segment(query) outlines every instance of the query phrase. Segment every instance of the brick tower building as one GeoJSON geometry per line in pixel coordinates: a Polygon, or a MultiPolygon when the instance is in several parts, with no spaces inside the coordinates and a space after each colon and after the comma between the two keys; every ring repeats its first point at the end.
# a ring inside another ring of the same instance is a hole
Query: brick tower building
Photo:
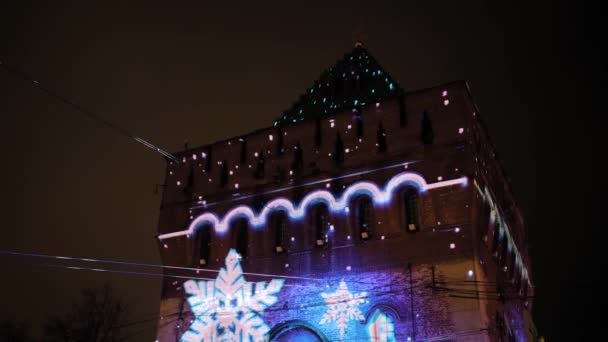
{"type": "Polygon", "coordinates": [[[285,112],[270,127],[177,153],[180,163],[168,161],[165,190],[161,205],[158,242],[165,267],[157,341],[532,341],[537,338],[531,318],[533,288],[523,219],[466,83],[460,81],[406,93],[360,44],[323,73],[318,80],[285,112]]]}

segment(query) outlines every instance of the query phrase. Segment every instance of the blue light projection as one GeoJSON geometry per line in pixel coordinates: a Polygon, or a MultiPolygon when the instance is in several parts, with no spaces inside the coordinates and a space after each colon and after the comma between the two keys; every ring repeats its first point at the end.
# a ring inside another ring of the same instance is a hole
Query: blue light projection
{"type": "Polygon", "coordinates": [[[370,342],[396,342],[394,331],[394,325],[391,318],[381,312],[380,310],[376,309],[376,310],[370,319],[366,327],[370,342]]]}
{"type": "Polygon", "coordinates": [[[327,294],[322,292],[321,295],[325,301],[327,308],[326,312],[319,323],[321,325],[328,323],[335,322],[340,334],[341,339],[343,339],[346,332],[347,325],[350,320],[357,320],[361,321],[365,319],[359,308],[359,305],[365,303],[366,292],[362,292],[357,294],[352,294],[344,281],[340,281],[339,286],[336,292],[327,294]]]}
{"type": "Polygon", "coordinates": [[[337,200],[331,192],[324,190],[315,190],[305,196],[297,207],[291,200],[284,198],[277,198],[266,204],[260,213],[256,214],[250,206],[241,205],[228,211],[221,220],[216,214],[209,212],[203,213],[191,222],[188,229],[157,236],[160,240],[193,234],[197,228],[207,224],[213,226],[217,233],[226,233],[232,220],[238,218],[246,218],[253,228],[265,226],[268,217],[272,211],[284,210],[291,219],[298,220],[304,217],[307,208],[319,203],[325,203],[330,211],[336,213],[344,211],[351,199],[360,194],[366,194],[371,197],[375,205],[383,206],[389,203],[396,189],[405,185],[414,186],[420,193],[431,189],[455,185],[467,185],[467,178],[463,177],[451,180],[428,184],[422,176],[413,172],[403,172],[392,177],[386,184],[384,189],[380,189],[376,184],[366,181],[357,182],[349,186],[337,200]]]}
{"type": "Polygon", "coordinates": [[[276,295],[282,288],[284,283],[283,279],[272,279],[268,284],[264,282],[250,283],[245,281],[240,263],[240,255],[231,248],[225,260],[227,267],[221,269],[216,279],[211,281],[199,281],[189,280],[184,283],[185,292],[190,295],[188,301],[195,316],[195,320],[191,325],[189,330],[182,335],[182,342],[211,342],[215,341],[254,342],[267,341],[270,329],[261,317],[266,308],[276,303],[277,299],[276,295]]]}

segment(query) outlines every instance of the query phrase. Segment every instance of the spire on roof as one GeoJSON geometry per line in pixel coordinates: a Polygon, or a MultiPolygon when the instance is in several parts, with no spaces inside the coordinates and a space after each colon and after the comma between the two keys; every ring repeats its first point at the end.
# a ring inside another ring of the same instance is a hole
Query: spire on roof
{"type": "Polygon", "coordinates": [[[309,119],[328,115],[363,106],[400,95],[403,91],[397,83],[379,64],[363,46],[363,42],[359,40],[355,43],[355,47],[333,66],[325,70],[313,85],[307,89],[305,93],[301,95],[299,99],[274,122],[274,126],[294,124],[309,119]]]}

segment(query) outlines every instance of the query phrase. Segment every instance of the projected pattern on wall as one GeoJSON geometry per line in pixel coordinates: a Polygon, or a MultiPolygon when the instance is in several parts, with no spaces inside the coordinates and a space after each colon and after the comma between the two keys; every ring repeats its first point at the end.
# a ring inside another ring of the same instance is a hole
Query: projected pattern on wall
{"type": "Polygon", "coordinates": [[[245,281],[240,263],[240,255],[232,248],[225,259],[226,268],[222,268],[215,281],[199,281],[189,280],[184,283],[184,290],[191,296],[187,299],[196,318],[188,330],[182,337],[182,341],[195,342],[228,341],[242,342],[249,341],[259,342],[267,341],[267,336],[270,329],[261,317],[266,308],[277,302],[276,294],[283,288],[283,279],[272,279],[268,284],[264,282],[251,283],[245,281]]]}
{"type": "Polygon", "coordinates": [[[358,307],[361,304],[365,302],[366,292],[363,292],[356,294],[350,292],[345,282],[341,281],[336,292],[327,294],[322,292],[321,294],[327,306],[327,311],[323,316],[319,324],[323,325],[327,323],[335,322],[339,330],[341,339],[343,339],[346,331],[347,325],[350,320],[364,320],[364,317],[358,307]]]}

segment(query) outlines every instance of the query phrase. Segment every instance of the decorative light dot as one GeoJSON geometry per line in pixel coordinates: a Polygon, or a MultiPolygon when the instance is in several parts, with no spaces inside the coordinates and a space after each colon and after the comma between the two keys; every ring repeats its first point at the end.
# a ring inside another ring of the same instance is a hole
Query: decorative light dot
{"type": "Polygon", "coordinates": [[[179,186],[181,185],[181,181],[177,181],[176,183],[178,187],[179,186]]]}
{"type": "Polygon", "coordinates": [[[442,96],[444,97],[447,96],[448,93],[447,90],[445,90],[442,92],[442,96]]]}
{"type": "Polygon", "coordinates": [[[237,165],[235,165],[235,168],[238,169],[240,167],[237,165]]]}
{"type": "Polygon", "coordinates": [[[347,266],[346,269],[348,271],[352,270],[351,269],[351,266],[347,266]]]}
{"type": "Polygon", "coordinates": [[[457,233],[460,232],[460,228],[458,227],[457,227],[453,230],[457,233]]]}
{"type": "Polygon", "coordinates": [[[238,189],[239,187],[239,183],[235,183],[234,186],[235,189],[238,189]]]}
{"type": "Polygon", "coordinates": [[[168,172],[170,173],[168,174],[173,175],[173,172],[171,171],[168,172]]]}
{"type": "Polygon", "coordinates": [[[335,228],[334,225],[330,225],[330,230],[333,231],[334,231],[335,228]]]}
{"type": "Polygon", "coordinates": [[[351,238],[351,237],[349,234],[347,237],[347,240],[350,240],[351,238]]]}
{"type": "Polygon", "coordinates": [[[349,207],[347,207],[349,206],[345,207],[344,211],[347,213],[351,212],[350,211],[349,207]]]}
{"type": "Polygon", "coordinates": [[[349,153],[350,151],[349,147],[348,149],[347,147],[345,150],[345,153],[349,153]]]}
{"type": "Polygon", "coordinates": [[[258,151],[257,153],[256,151],[254,154],[254,157],[258,157],[259,155],[258,151]]]}
{"type": "Polygon", "coordinates": [[[459,128],[459,134],[463,134],[464,130],[464,128],[459,128]]]}
{"type": "Polygon", "coordinates": [[[455,249],[455,243],[451,243],[450,245],[450,249],[455,249]]]}
{"type": "Polygon", "coordinates": [[[474,270],[468,270],[467,275],[469,277],[473,277],[474,272],[472,271],[474,270]]]}
{"type": "Polygon", "coordinates": [[[330,183],[326,183],[325,187],[326,185],[326,188],[330,188],[330,183]]]}
{"type": "Polygon", "coordinates": [[[273,136],[274,135],[270,134],[268,136],[269,141],[273,141],[273,136]]]}
{"type": "Polygon", "coordinates": [[[349,124],[347,127],[347,129],[351,129],[352,127],[353,126],[349,124]]]}
{"type": "Polygon", "coordinates": [[[186,163],[186,157],[183,157],[182,162],[185,163],[186,163]]]}
{"type": "Polygon", "coordinates": [[[444,177],[441,176],[437,177],[437,179],[438,181],[442,181],[444,179],[442,178],[444,177]]]}
{"type": "Polygon", "coordinates": [[[212,182],[212,179],[210,178],[207,180],[210,182],[212,182]]]}
{"type": "Polygon", "coordinates": [[[204,152],[201,153],[202,158],[206,158],[207,156],[208,155],[204,152]]]}
{"type": "Polygon", "coordinates": [[[195,154],[193,154],[192,157],[193,160],[197,160],[197,155],[195,154]]]}
{"type": "Polygon", "coordinates": [[[202,200],[202,196],[198,196],[199,201],[202,200]]]}
{"type": "Polygon", "coordinates": [[[294,242],[295,241],[295,237],[291,237],[291,241],[294,242]]]}
{"type": "Polygon", "coordinates": [[[285,265],[285,268],[289,268],[289,264],[287,262],[285,265]]]}
{"type": "Polygon", "coordinates": [[[222,161],[218,161],[217,163],[218,165],[222,165],[222,161]]]}
{"type": "Polygon", "coordinates": [[[443,102],[444,106],[448,106],[449,104],[449,100],[447,99],[446,98],[443,102]]]}
{"type": "Polygon", "coordinates": [[[376,108],[379,108],[380,107],[380,103],[378,101],[376,104],[376,108]]]}
{"type": "Polygon", "coordinates": [[[250,164],[249,163],[248,168],[252,168],[252,165],[250,164]]]}
{"type": "Polygon", "coordinates": [[[291,175],[293,175],[293,170],[290,170],[289,173],[291,175]]]}
{"type": "Polygon", "coordinates": [[[385,238],[385,237],[383,234],[381,237],[381,240],[384,240],[385,238]]]}
{"type": "Polygon", "coordinates": [[[167,246],[169,245],[165,244],[162,246],[166,249],[169,247],[167,246]]]}
{"type": "Polygon", "coordinates": [[[332,127],[332,129],[335,125],[335,124],[332,120],[330,123],[330,127],[332,127]]]}
{"type": "Polygon", "coordinates": [[[332,154],[330,153],[328,153],[328,155],[330,158],[332,154]]]}
{"type": "Polygon", "coordinates": [[[234,174],[232,170],[230,170],[229,173],[229,175],[233,175],[234,174]]]}

